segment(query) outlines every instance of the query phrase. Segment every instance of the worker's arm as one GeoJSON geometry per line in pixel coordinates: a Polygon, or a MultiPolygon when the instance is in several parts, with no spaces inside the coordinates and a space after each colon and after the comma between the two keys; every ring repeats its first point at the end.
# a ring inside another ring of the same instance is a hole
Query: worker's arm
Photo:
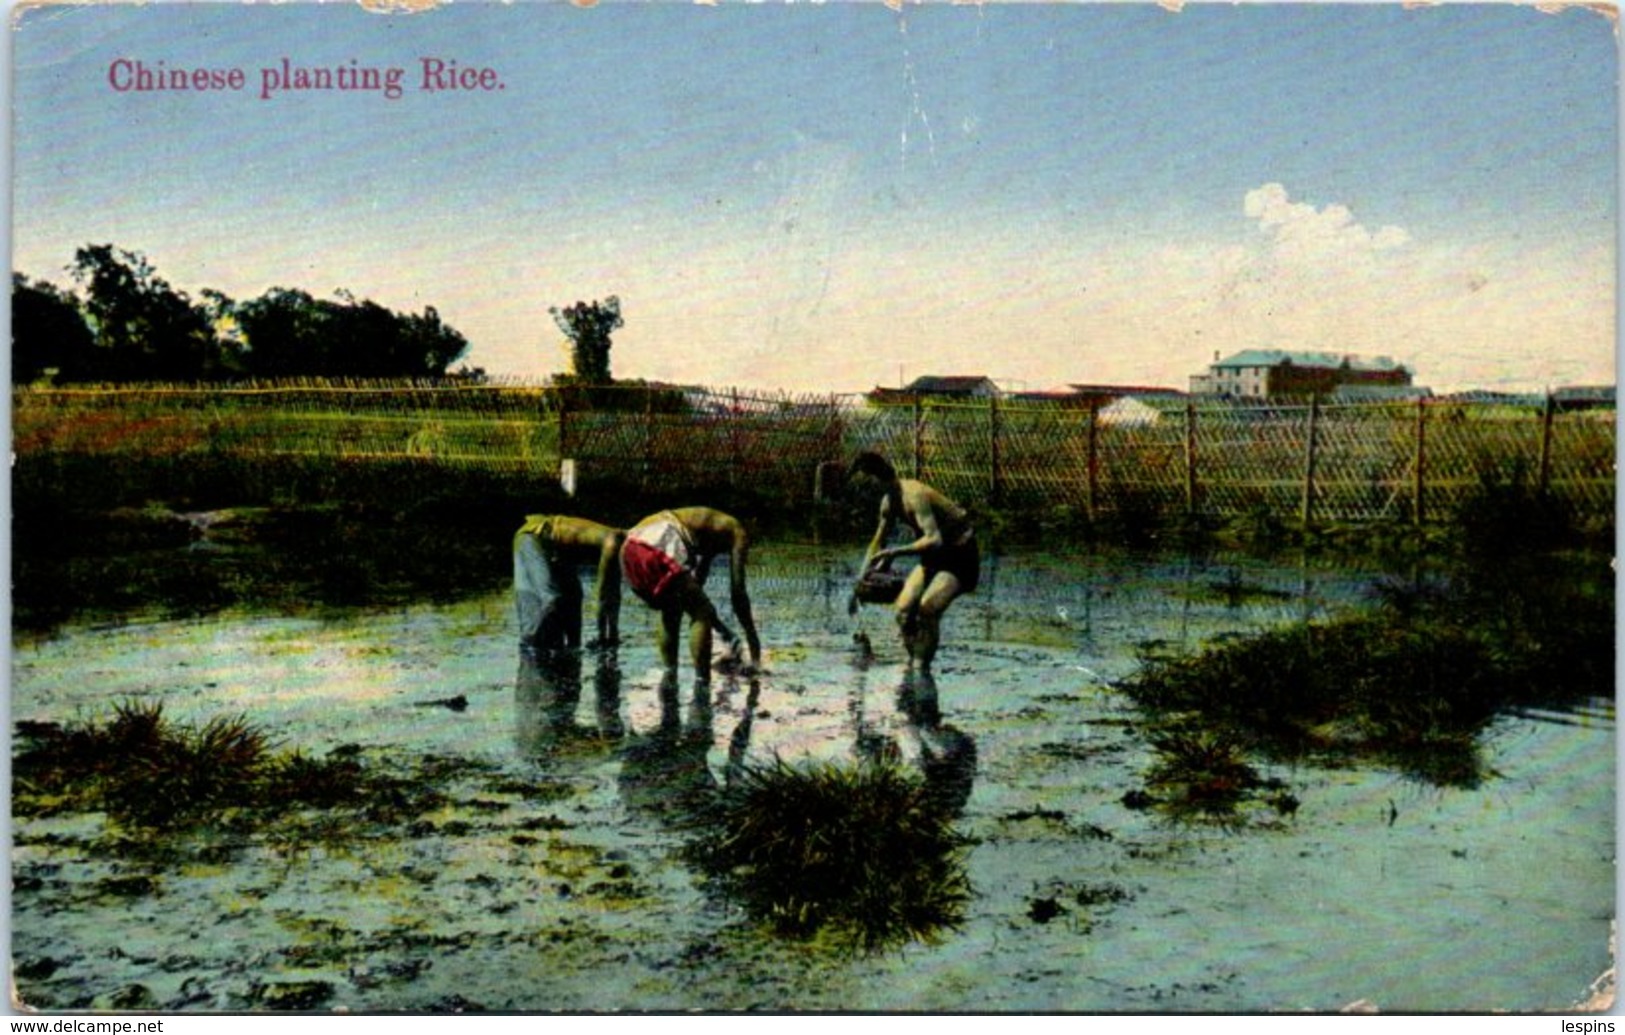
{"type": "Polygon", "coordinates": [[[604,537],[601,546],[597,577],[596,601],[597,607],[597,646],[613,646],[619,642],[618,627],[621,585],[620,550],[625,538],[624,533],[616,531],[604,537]]]}
{"type": "Polygon", "coordinates": [[[761,659],[761,647],[753,616],[752,608],[746,584],[746,571],[749,545],[747,535],[741,527],[736,533],[729,563],[730,591],[731,605],[745,635],[752,665],[759,667],[761,659]]]}
{"type": "Polygon", "coordinates": [[[870,559],[888,567],[897,556],[924,554],[943,545],[944,539],[929,496],[926,492],[914,492],[906,503],[911,519],[911,523],[921,534],[913,541],[903,545],[880,550],[870,559]]]}
{"type": "Polygon", "coordinates": [[[863,569],[865,573],[873,568],[884,570],[889,569],[891,559],[887,550],[883,549],[885,541],[892,535],[897,519],[893,512],[891,497],[889,496],[882,500],[880,507],[880,520],[876,531],[865,553],[863,569]]]}
{"type": "MultiPolygon", "coordinates": [[[[884,555],[883,545],[892,533],[896,521],[891,508],[891,499],[889,495],[881,501],[879,525],[866,551],[859,575],[860,580],[872,570],[888,570],[890,566],[890,559],[884,555]]],[[[855,583],[847,603],[848,615],[855,615],[861,606],[855,583]]]]}

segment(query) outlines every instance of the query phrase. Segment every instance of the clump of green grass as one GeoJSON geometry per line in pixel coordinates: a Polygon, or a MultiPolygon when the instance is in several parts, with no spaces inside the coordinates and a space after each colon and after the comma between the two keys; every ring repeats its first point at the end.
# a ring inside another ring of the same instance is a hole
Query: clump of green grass
{"type": "Polygon", "coordinates": [[[240,716],[213,718],[200,725],[171,721],[163,713],[161,703],[132,701],[117,703],[108,719],[64,724],[20,724],[14,758],[14,814],[25,816],[77,811],[103,812],[121,826],[165,831],[210,822],[241,820],[246,814],[275,815],[303,807],[327,807],[364,802],[376,789],[353,758],[312,759],[299,752],[278,751],[264,732],[240,716]]]}
{"type": "MultiPolygon", "coordinates": [[[[1506,553],[1507,529],[1497,522],[1489,532],[1478,530],[1479,546],[1462,549],[1452,565],[1434,577],[1378,586],[1374,612],[1223,640],[1194,655],[1143,649],[1141,670],[1121,687],[1152,715],[1196,714],[1204,724],[1275,755],[1370,759],[1433,784],[1474,787],[1490,774],[1482,759],[1478,740],[1506,709],[1519,706],[1553,706],[1614,693],[1614,590],[1609,560],[1593,553],[1537,548],[1506,553]]],[[[1519,527],[1515,515],[1494,519],[1519,527]]]]}
{"type": "Polygon", "coordinates": [[[1134,809],[1152,808],[1178,822],[1215,824],[1225,827],[1238,827],[1246,823],[1252,809],[1261,807],[1274,811],[1267,821],[1275,822],[1295,814],[1300,803],[1281,780],[1263,776],[1247,759],[1247,746],[1230,733],[1191,726],[1188,719],[1148,733],[1148,740],[1159,756],[1145,774],[1146,788],[1132,790],[1123,797],[1124,806],[1134,809]]]}
{"type": "Polygon", "coordinates": [[[1160,756],[1146,775],[1146,782],[1172,810],[1181,814],[1215,818],[1232,817],[1247,797],[1265,784],[1256,769],[1247,762],[1239,744],[1229,737],[1211,732],[1175,729],[1153,732],[1148,739],[1160,756]]]}
{"type": "MultiPolygon", "coordinates": [[[[1217,641],[1197,655],[1144,651],[1141,671],[1122,686],[1152,716],[1195,718],[1210,732],[1275,756],[1371,760],[1432,784],[1474,787],[1492,774],[1483,760],[1480,738],[1505,710],[1521,705],[1554,706],[1614,694],[1615,617],[1613,572],[1608,554],[1590,549],[1570,510],[1515,464],[1508,472],[1488,472],[1460,504],[1449,536],[1380,528],[1367,546],[1394,545],[1377,553],[1407,558],[1417,572],[1409,582],[1390,581],[1378,587],[1379,608],[1373,613],[1217,641]],[[1431,576],[1424,579],[1418,564],[1428,559],[1431,576]]],[[[1231,603],[1245,587],[1232,584],[1216,586],[1231,603]]]]}
{"type": "Polygon", "coordinates": [[[918,940],[933,941],[941,931],[959,926],[970,891],[962,856],[969,842],[953,828],[949,815],[934,804],[923,780],[894,764],[867,761],[856,764],[815,763],[793,766],[777,759],[773,764],[747,768],[723,790],[711,822],[694,849],[699,862],[745,903],[747,910],[780,934],[801,938],[826,936],[852,948],[872,952],[918,940]]]}
{"type": "Polygon", "coordinates": [[[1143,707],[1156,714],[1195,713],[1211,729],[1279,755],[1407,760],[1402,769],[1463,786],[1476,783],[1482,774],[1472,763],[1474,738],[1490,724],[1507,698],[1507,690],[1486,647],[1464,631],[1427,623],[1401,623],[1382,616],[1365,616],[1266,632],[1254,637],[1231,640],[1198,654],[1142,658],[1143,668],[1122,687],[1143,707]],[[1449,766],[1431,767],[1425,761],[1429,752],[1446,752],[1455,760],[1449,766]]]}

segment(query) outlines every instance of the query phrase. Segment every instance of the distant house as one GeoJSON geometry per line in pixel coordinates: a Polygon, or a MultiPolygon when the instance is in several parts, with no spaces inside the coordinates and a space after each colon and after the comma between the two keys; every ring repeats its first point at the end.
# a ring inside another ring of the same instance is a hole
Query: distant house
{"type": "MultiPolygon", "coordinates": [[[[1019,402],[1045,403],[1071,409],[1094,409],[1104,414],[1108,409],[1125,400],[1133,400],[1160,410],[1174,404],[1182,404],[1187,395],[1175,389],[1153,386],[1094,384],[1073,383],[1062,388],[1014,393],[1009,398],[1019,402]]],[[[1135,407],[1124,407],[1124,411],[1133,411],[1135,407]]]]}
{"type": "Polygon", "coordinates": [[[1612,410],[1616,408],[1616,386],[1573,386],[1556,388],[1552,393],[1553,404],[1557,409],[1566,411],[1589,410],[1612,410]]]}
{"type": "Polygon", "coordinates": [[[1466,404],[1478,406],[1500,406],[1525,407],[1538,409],[1544,405],[1545,396],[1538,393],[1513,393],[1484,389],[1470,389],[1452,393],[1439,397],[1441,402],[1466,404]]]}
{"type": "Polygon", "coordinates": [[[1610,420],[1616,408],[1616,390],[1614,386],[1598,386],[1574,386],[1560,387],[1547,392],[1530,391],[1522,392],[1506,392],[1483,389],[1473,389],[1448,394],[1440,397],[1440,402],[1467,404],[1483,408],[1499,406],[1538,411],[1544,410],[1549,403],[1558,412],[1590,411],[1610,420]]]}
{"type": "Polygon", "coordinates": [[[1131,399],[1150,404],[1160,404],[1163,408],[1172,402],[1179,402],[1185,398],[1185,394],[1175,389],[1159,386],[1096,384],[1082,384],[1074,383],[1068,387],[1088,405],[1103,409],[1121,400],[1131,399]]]}
{"type": "Polygon", "coordinates": [[[1340,403],[1413,402],[1434,397],[1432,389],[1425,386],[1386,384],[1346,383],[1335,386],[1330,395],[1330,401],[1340,403]]]}
{"type": "Polygon", "coordinates": [[[1062,388],[1058,389],[1027,390],[1009,393],[1008,397],[1011,401],[1024,404],[1045,405],[1060,408],[1075,408],[1084,405],[1084,400],[1069,389],[1062,388]]]}
{"type": "Polygon", "coordinates": [[[1121,427],[1140,427],[1155,424],[1163,419],[1164,410],[1142,398],[1131,396],[1123,396],[1098,409],[1098,420],[1103,425],[1121,427]]]}
{"type": "Polygon", "coordinates": [[[952,376],[923,375],[901,388],[877,387],[865,396],[871,402],[882,404],[904,404],[927,398],[957,400],[985,399],[998,397],[1002,394],[994,381],[985,375],[952,376]]]}
{"type": "Polygon", "coordinates": [[[1410,371],[1387,356],[1368,357],[1349,354],[1258,349],[1250,349],[1214,361],[1203,374],[1191,377],[1191,394],[1241,400],[1260,400],[1317,395],[1328,396],[1342,385],[1409,387],[1413,381],[1410,371]]]}

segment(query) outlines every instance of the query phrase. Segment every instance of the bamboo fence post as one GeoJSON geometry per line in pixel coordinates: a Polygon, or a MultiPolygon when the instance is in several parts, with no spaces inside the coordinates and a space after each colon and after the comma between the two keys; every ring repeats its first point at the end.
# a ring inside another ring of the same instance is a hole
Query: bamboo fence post
{"type": "Polygon", "coordinates": [[[729,389],[731,405],[728,420],[730,455],[730,462],[728,466],[728,483],[731,489],[737,485],[737,471],[741,461],[741,453],[739,441],[739,424],[742,418],[742,413],[739,403],[739,393],[737,387],[729,389]]]}
{"type": "Polygon", "coordinates": [[[1319,416],[1319,394],[1311,395],[1307,434],[1305,468],[1300,515],[1301,525],[1306,532],[1310,529],[1313,515],[1313,507],[1317,458],[1317,431],[1319,416]]]}
{"type": "MultiPolygon", "coordinates": [[[[826,401],[828,420],[825,427],[823,442],[820,451],[826,457],[837,457],[843,472],[847,461],[845,448],[846,422],[842,414],[838,396],[831,394],[826,401]]],[[[822,478],[815,482],[815,496],[820,501],[825,501],[822,478]]]]}
{"type": "Polygon", "coordinates": [[[846,431],[847,421],[842,411],[839,396],[832,394],[825,400],[828,416],[825,432],[825,451],[839,458],[844,462],[846,458],[845,451],[846,431]]]}
{"type": "Polygon", "coordinates": [[[989,399],[990,455],[990,473],[992,502],[997,505],[1002,501],[1002,481],[1000,439],[1000,415],[997,395],[991,395],[989,399]]]}
{"type": "Polygon", "coordinates": [[[1196,467],[1197,463],[1197,421],[1195,403],[1189,400],[1186,405],[1185,450],[1185,495],[1187,514],[1194,515],[1196,511],[1197,483],[1196,467]]]}
{"type": "Polygon", "coordinates": [[[640,481],[640,486],[643,491],[648,491],[650,477],[654,469],[654,422],[653,389],[646,387],[642,389],[645,395],[644,412],[644,439],[643,462],[640,481]]]}
{"type": "Polygon", "coordinates": [[[1425,400],[1418,398],[1417,403],[1415,426],[1415,448],[1413,465],[1414,473],[1413,500],[1413,523],[1419,527],[1425,522],[1425,509],[1426,417],[1425,400]]]}
{"type": "Polygon", "coordinates": [[[1098,503],[1099,458],[1098,451],[1098,421],[1099,405],[1098,401],[1091,401],[1088,410],[1087,434],[1086,511],[1088,519],[1092,524],[1096,519],[1098,503]]]}
{"type": "Polygon", "coordinates": [[[568,406],[565,392],[555,390],[555,399],[558,411],[557,418],[558,424],[557,435],[559,460],[572,457],[569,440],[568,406]]]}
{"type": "Polygon", "coordinates": [[[1542,421],[1542,431],[1540,445],[1538,477],[1538,490],[1541,495],[1545,494],[1549,484],[1555,404],[1554,394],[1548,390],[1545,400],[1542,421]]]}
{"type": "Polygon", "coordinates": [[[923,459],[924,413],[923,399],[916,395],[913,401],[913,436],[912,477],[916,480],[923,479],[924,463],[923,459]]]}

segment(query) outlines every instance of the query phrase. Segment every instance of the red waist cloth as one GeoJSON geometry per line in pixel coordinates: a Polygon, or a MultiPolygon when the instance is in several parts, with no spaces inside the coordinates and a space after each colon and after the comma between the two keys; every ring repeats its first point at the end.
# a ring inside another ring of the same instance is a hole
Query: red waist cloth
{"type": "Polygon", "coordinates": [[[653,607],[662,608],[666,596],[673,584],[685,571],[684,566],[672,557],[653,546],[638,539],[630,538],[624,543],[621,553],[622,568],[625,581],[638,597],[653,607]]]}

